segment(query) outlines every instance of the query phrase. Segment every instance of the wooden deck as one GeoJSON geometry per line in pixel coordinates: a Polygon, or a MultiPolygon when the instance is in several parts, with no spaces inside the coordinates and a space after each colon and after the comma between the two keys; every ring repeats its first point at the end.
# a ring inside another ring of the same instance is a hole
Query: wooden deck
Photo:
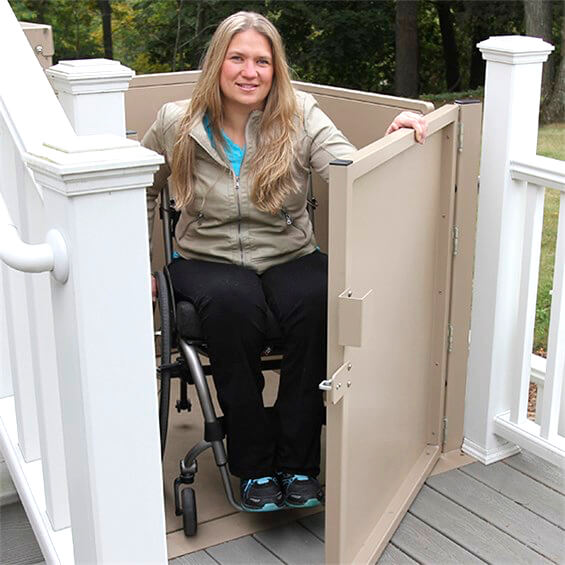
{"type": "MultiPolygon", "coordinates": [[[[565,471],[549,464],[526,451],[489,467],[476,463],[430,477],[411,507],[378,563],[387,565],[420,563],[432,565],[485,563],[500,564],[534,564],[565,563],[565,471]]],[[[169,565],[236,565],[298,564],[313,565],[323,563],[324,547],[324,518],[322,512],[285,526],[261,532],[171,560],[169,565]]],[[[4,565],[24,565],[42,562],[42,557],[21,507],[16,504],[0,509],[0,562],[4,565]]]]}

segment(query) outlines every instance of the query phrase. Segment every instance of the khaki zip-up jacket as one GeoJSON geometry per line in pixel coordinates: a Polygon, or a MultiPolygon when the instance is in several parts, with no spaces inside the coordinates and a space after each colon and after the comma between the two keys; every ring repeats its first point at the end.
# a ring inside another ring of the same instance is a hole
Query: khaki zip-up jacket
{"type": "MultiPolygon", "coordinates": [[[[296,163],[294,179],[299,191],[290,195],[277,215],[258,210],[251,201],[251,184],[250,173],[257,148],[257,135],[262,112],[257,110],[250,114],[245,131],[246,149],[239,177],[235,175],[227,158],[212,146],[203,124],[199,124],[190,134],[197,143],[195,197],[190,206],[183,209],[175,232],[178,252],[184,258],[237,264],[255,270],[260,274],[271,267],[311,253],[317,246],[306,207],[309,169],[317,171],[324,179],[328,180],[328,165],[333,159],[345,158],[356,150],[320,108],[312,95],[296,91],[300,113],[296,147],[296,163]]],[[[150,234],[158,196],[168,178],[179,124],[189,104],[189,100],[165,104],[160,110],[155,121],[142,140],[143,145],[165,156],[166,160],[155,176],[154,185],[147,190],[147,204],[150,234]]]]}

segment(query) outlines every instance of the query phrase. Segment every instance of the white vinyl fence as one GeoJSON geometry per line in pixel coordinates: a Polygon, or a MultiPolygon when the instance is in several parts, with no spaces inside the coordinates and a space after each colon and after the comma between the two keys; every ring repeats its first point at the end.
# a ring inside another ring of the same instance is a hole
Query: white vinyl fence
{"type": "Polygon", "coordinates": [[[123,93],[133,72],[112,61],[73,62],[52,68],[52,79],[61,101],[55,95],[6,0],[0,0],[0,49],[3,55],[0,107],[0,450],[47,563],[167,563],[158,425],[147,232],[145,192],[162,158],[125,137],[123,93]]]}
{"type": "Polygon", "coordinates": [[[537,38],[510,36],[489,38],[478,45],[487,61],[474,286],[468,381],[466,402],[464,450],[488,464],[524,448],[558,465],[565,465],[565,410],[561,410],[565,365],[565,162],[536,155],[542,65],[554,47],[537,38]],[[531,354],[532,348],[542,231],[545,187],[561,191],[559,220],[553,286],[547,362],[543,363],[531,354]],[[535,423],[527,418],[528,389],[532,378],[540,387],[535,423]]]}

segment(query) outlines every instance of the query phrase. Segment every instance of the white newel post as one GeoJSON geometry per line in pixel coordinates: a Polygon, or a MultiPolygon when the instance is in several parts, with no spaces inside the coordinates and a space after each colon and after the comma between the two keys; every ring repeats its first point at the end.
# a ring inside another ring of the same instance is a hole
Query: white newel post
{"type": "Polygon", "coordinates": [[[463,450],[485,463],[497,461],[517,451],[517,447],[496,436],[493,430],[495,416],[510,410],[512,402],[511,380],[520,378],[512,372],[516,366],[515,357],[522,354],[515,346],[515,329],[517,320],[526,194],[522,181],[511,180],[508,159],[536,153],[538,120],[542,67],[553,47],[540,39],[520,36],[490,37],[477,45],[487,61],[480,178],[470,349],[467,383],[463,450]]]}
{"type": "Polygon", "coordinates": [[[55,319],[55,333],[74,552],[76,563],[166,563],[164,508],[159,440],[145,191],[162,158],[133,141],[112,136],[54,138],[26,157],[27,162],[43,190],[50,227],[61,231],[69,248],[70,272],[67,283],[51,282],[55,319]]]}
{"type": "Polygon", "coordinates": [[[116,135],[124,137],[126,133],[125,120],[125,108],[124,93],[128,88],[129,83],[135,74],[133,70],[122,65],[117,61],[105,59],[90,59],[63,61],[45,71],[66,114],[78,135],[87,135],[103,133],[116,135]]]}

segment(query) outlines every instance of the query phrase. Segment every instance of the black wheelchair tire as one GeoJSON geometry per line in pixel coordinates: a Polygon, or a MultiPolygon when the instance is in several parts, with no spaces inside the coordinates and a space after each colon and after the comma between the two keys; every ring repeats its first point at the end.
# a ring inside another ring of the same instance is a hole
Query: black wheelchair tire
{"type": "MultiPolygon", "coordinates": [[[[168,286],[165,276],[162,272],[157,272],[156,275],[158,291],[158,299],[161,327],[161,365],[165,365],[170,364],[171,360],[172,334],[171,330],[170,301],[168,286]]],[[[170,375],[168,371],[160,371],[160,378],[159,415],[161,450],[161,456],[163,459],[166,445],[167,433],[169,416],[170,396],[170,375]]]]}
{"type": "Polygon", "coordinates": [[[183,518],[183,528],[185,536],[190,537],[194,536],[197,531],[197,513],[195,496],[195,492],[190,486],[181,491],[183,518]]]}

